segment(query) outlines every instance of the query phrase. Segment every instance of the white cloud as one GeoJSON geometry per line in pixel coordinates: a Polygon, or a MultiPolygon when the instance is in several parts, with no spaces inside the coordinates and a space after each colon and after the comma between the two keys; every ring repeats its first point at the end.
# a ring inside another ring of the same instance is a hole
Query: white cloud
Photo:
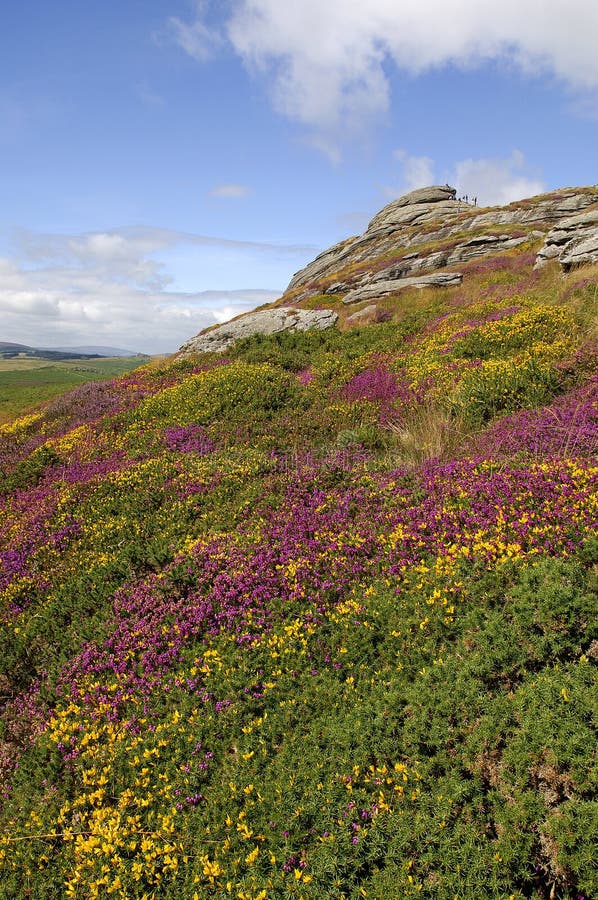
{"type": "Polygon", "coordinates": [[[502,159],[467,159],[456,163],[451,182],[456,188],[459,196],[477,197],[478,205],[504,205],[514,201],[542,193],[547,188],[538,173],[530,172],[522,152],[514,149],[510,157],[502,159]]]}
{"type": "Polygon", "coordinates": [[[20,288],[8,288],[0,275],[0,313],[3,339],[39,346],[62,346],[94,343],[123,346],[135,351],[152,353],[171,352],[203,328],[277,298],[281,292],[262,290],[245,290],[189,293],[143,290],[116,282],[98,281],[88,274],[71,275],[70,293],[64,293],[63,280],[59,273],[55,284],[51,273],[46,272],[41,286],[36,273],[23,269],[19,273],[20,288]]]}
{"type": "Polygon", "coordinates": [[[333,0],[324,4],[311,0],[283,5],[276,0],[257,0],[257,2],[236,2],[234,13],[228,24],[228,37],[234,48],[250,68],[266,75],[276,110],[314,129],[321,135],[336,135],[340,127],[347,134],[359,129],[387,109],[389,97],[389,87],[382,66],[386,53],[383,44],[367,24],[370,4],[333,0]]]}
{"type": "MultiPolygon", "coordinates": [[[[505,205],[513,201],[536,195],[546,190],[546,186],[539,173],[531,168],[520,150],[514,149],[509,157],[503,158],[470,158],[457,162],[441,176],[440,180],[455,187],[458,195],[477,199],[479,206],[505,205]]],[[[414,156],[401,149],[394,152],[394,158],[400,163],[401,173],[396,185],[384,186],[382,190],[385,196],[392,200],[412,190],[434,184],[436,180],[434,159],[426,156],[414,156]]]]}
{"type": "MultiPolygon", "coordinates": [[[[472,68],[492,60],[517,68],[527,76],[553,76],[575,91],[590,92],[598,87],[598,55],[595,48],[598,31],[598,5],[592,0],[504,0],[499,4],[486,0],[367,0],[297,0],[292,4],[274,0],[231,0],[231,12],[224,26],[230,44],[252,71],[264,77],[277,110],[322,135],[328,147],[332,136],[346,135],[388,109],[389,82],[385,67],[390,63],[413,75],[447,65],[472,68]]],[[[206,24],[210,6],[205,2],[198,4],[196,18],[188,25],[176,19],[179,43],[192,55],[203,60],[220,36],[206,24]]]]}
{"type": "Polygon", "coordinates": [[[400,186],[384,186],[383,193],[390,198],[395,198],[410,191],[433,184],[435,179],[434,172],[434,160],[427,156],[416,156],[408,154],[404,149],[399,149],[394,152],[394,156],[401,166],[401,173],[400,186]]]}
{"type": "Polygon", "coordinates": [[[81,265],[108,268],[112,274],[122,272],[146,285],[144,262],[150,261],[155,273],[163,267],[147,257],[163,249],[185,244],[217,250],[234,251],[284,256],[293,256],[313,252],[316,248],[310,245],[292,244],[280,244],[232,239],[199,234],[152,226],[127,226],[103,232],[91,232],[73,235],[65,234],[46,234],[23,229],[15,231],[14,238],[19,254],[36,263],[46,260],[59,260],[70,265],[81,265]]]}
{"type": "Polygon", "coordinates": [[[228,183],[215,186],[209,193],[211,197],[230,199],[235,199],[247,197],[251,192],[249,188],[245,185],[234,183],[228,183]]]}
{"type": "Polygon", "coordinates": [[[298,258],[303,263],[306,253],[313,256],[314,248],[232,240],[148,227],[132,227],[84,234],[40,234],[24,231],[15,234],[15,257],[0,258],[0,318],[2,322],[2,339],[41,346],[96,343],[123,346],[143,352],[171,352],[202,328],[277,298],[282,291],[255,289],[176,291],[168,288],[174,279],[158,256],[172,248],[208,249],[210,258],[222,253],[227,260],[236,259],[238,266],[260,257],[267,264],[289,258],[291,272],[298,258]]]}
{"type": "Polygon", "coordinates": [[[203,19],[207,12],[207,3],[202,0],[196,0],[195,4],[196,12],[196,18],[190,23],[186,23],[177,17],[169,17],[169,23],[175,40],[184,51],[199,62],[207,62],[222,43],[222,38],[216,30],[210,28],[204,23],[203,19]]]}

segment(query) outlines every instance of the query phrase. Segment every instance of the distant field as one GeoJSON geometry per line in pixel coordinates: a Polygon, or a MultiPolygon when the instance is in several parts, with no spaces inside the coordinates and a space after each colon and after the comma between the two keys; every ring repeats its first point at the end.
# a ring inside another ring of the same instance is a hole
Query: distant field
{"type": "Polygon", "coordinates": [[[80,384],[91,381],[108,379],[136,368],[143,364],[144,360],[138,357],[117,357],[110,358],[70,360],[50,363],[44,360],[30,359],[20,359],[0,360],[0,423],[9,421],[27,411],[35,408],[80,384]]]}

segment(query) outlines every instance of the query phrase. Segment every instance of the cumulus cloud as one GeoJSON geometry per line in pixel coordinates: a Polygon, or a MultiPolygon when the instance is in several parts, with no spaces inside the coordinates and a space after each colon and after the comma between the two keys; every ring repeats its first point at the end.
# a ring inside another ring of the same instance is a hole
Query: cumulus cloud
{"type": "MultiPolygon", "coordinates": [[[[277,110],[322,135],[345,133],[387,110],[390,88],[387,70],[389,63],[413,75],[447,65],[472,68],[492,60],[513,67],[530,76],[553,76],[574,91],[594,92],[598,86],[598,56],[595,47],[598,30],[598,6],[590,0],[503,0],[499,5],[488,0],[400,0],[326,0],[297,0],[292,4],[271,0],[231,0],[230,13],[223,27],[229,43],[250,70],[264,77],[277,110]]],[[[176,19],[181,47],[200,60],[206,57],[205,47],[213,47],[222,37],[208,26],[209,5],[205,1],[196,5],[196,16],[188,25],[176,19]]]]}
{"type": "Polygon", "coordinates": [[[2,339],[38,345],[110,344],[150,353],[173,351],[185,340],[203,328],[278,298],[280,290],[257,289],[178,291],[171,288],[174,279],[159,256],[160,252],[186,245],[209,249],[211,256],[220,252],[239,261],[260,258],[266,263],[283,258],[295,262],[313,254],[315,248],[222,239],[153,227],[133,227],[81,234],[41,234],[24,231],[15,234],[15,257],[0,258],[0,318],[2,322],[2,339]]]}
{"type": "Polygon", "coordinates": [[[466,194],[470,197],[478,197],[478,205],[502,205],[541,193],[546,189],[545,184],[537,173],[530,172],[522,152],[515,149],[509,158],[503,159],[465,159],[456,164],[452,183],[460,196],[466,194]]]}
{"type": "Polygon", "coordinates": [[[434,160],[427,156],[419,156],[411,155],[401,148],[395,151],[394,158],[399,162],[401,170],[400,186],[384,186],[383,191],[386,196],[393,198],[416,189],[433,184],[435,179],[434,170],[434,160]]]}
{"type": "MultiPolygon", "coordinates": [[[[450,184],[456,188],[458,196],[476,197],[479,205],[504,205],[520,199],[541,193],[547,188],[540,174],[531,168],[520,150],[515,149],[507,158],[470,158],[456,162],[449,170],[437,179],[450,184]]],[[[397,183],[383,188],[383,193],[391,199],[418,188],[433,184],[437,181],[436,164],[432,158],[425,156],[413,156],[402,148],[394,152],[394,159],[399,163],[400,171],[397,183]]]]}
{"type": "Polygon", "coordinates": [[[246,197],[251,193],[249,188],[246,185],[234,183],[228,183],[215,186],[209,193],[212,197],[228,199],[237,199],[246,197]]]}

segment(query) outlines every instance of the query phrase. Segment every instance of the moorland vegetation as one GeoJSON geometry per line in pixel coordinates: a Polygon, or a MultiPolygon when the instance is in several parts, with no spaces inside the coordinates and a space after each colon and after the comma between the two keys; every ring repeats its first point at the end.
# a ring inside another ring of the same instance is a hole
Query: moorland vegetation
{"type": "Polygon", "coordinates": [[[349,328],[339,300],[339,329],[248,338],[225,352],[150,364],[111,381],[82,385],[0,429],[1,801],[0,896],[4,898],[235,898],[239,900],[410,897],[513,900],[598,897],[595,712],[598,467],[597,266],[562,274],[555,263],[532,272],[534,256],[526,244],[491,258],[465,263],[461,286],[385,296],[370,324],[349,328]]]}

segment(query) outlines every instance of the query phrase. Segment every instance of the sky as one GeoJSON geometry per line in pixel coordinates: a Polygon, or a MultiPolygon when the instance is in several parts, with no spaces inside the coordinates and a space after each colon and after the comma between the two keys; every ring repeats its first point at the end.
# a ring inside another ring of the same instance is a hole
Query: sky
{"type": "Polygon", "coordinates": [[[377,0],[107,0],[22,0],[2,5],[0,37],[0,340],[43,346],[109,345],[147,353],[170,353],[200,329],[280,297],[294,272],[336,241],[364,231],[371,217],[389,201],[419,186],[447,182],[489,206],[560,188],[598,183],[598,4],[593,0],[377,0]]]}

